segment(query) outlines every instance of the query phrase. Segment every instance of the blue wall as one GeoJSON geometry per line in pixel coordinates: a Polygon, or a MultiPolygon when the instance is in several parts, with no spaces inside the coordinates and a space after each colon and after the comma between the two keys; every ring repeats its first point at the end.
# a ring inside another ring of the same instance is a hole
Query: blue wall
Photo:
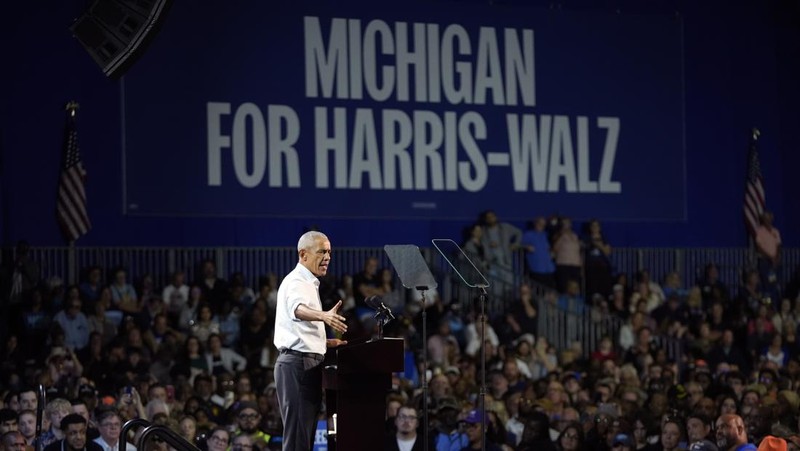
{"type": "MultiPolygon", "coordinates": [[[[15,2],[7,7],[7,16],[15,19],[2,29],[3,55],[7,65],[2,74],[0,137],[0,214],[0,237],[5,245],[23,237],[35,245],[58,245],[62,243],[55,219],[55,197],[63,122],[62,104],[72,99],[81,103],[79,137],[88,177],[87,193],[93,229],[78,245],[291,245],[303,228],[316,224],[329,233],[336,246],[375,246],[390,243],[428,244],[430,238],[458,238],[467,219],[315,219],[313,205],[304,219],[270,217],[164,217],[133,216],[123,213],[120,82],[106,79],[66,28],[82,11],[83,1],[45,5],[40,2],[15,2]]],[[[800,229],[795,168],[800,167],[799,145],[800,65],[800,26],[777,22],[769,2],[753,1],[742,7],[723,6],[726,2],[654,2],[644,11],[633,2],[619,2],[623,16],[672,17],[679,8],[683,34],[685,97],[685,171],[686,211],[686,219],[665,221],[604,221],[609,241],[616,246],[743,246],[746,242],[741,210],[749,130],[754,126],[761,128],[760,151],[768,202],[787,245],[797,246],[800,240],[795,231],[800,229]]],[[[149,51],[155,55],[169,43],[171,23],[186,22],[192,8],[175,6],[149,51]]],[[[537,3],[518,0],[492,7],[476,2],[437,2],[438,8],[458,10],[464,3],[513,11],[546,12],[537,3]]],[[[554,211],[538,211],[536,205],[521,205],[507,216],[521,219],[554,211]]],[[[655,171],[649,175],[652,184],[668,184],[672,174],[655,171]]],[[[474,212],[495,207],[482,198],[479,205],[467,194],[461,202],[474,204],[474,212]]],[[[148,52],[131,72],[131,78],[148,67],[148,52]]],[[[586,8],[580,11],[592,14],[613,14],[613,9],[586,8]]],[[[153,179],[153,187],[169,186],[163,180],[153,179]]],[[[345,192],[337,202],[353,202],[345,192]]],[[[199,25],[197,33],[209,32],[199,25]]]]}

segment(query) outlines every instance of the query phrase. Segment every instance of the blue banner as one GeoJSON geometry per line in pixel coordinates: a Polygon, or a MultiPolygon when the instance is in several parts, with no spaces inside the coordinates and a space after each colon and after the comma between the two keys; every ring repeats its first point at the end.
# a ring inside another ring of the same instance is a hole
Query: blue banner
{"type": "Polygon", "coordinates": [[[472,219],[478,210],[493,208],[504,220],[523,219],[538,211],[607,220],[685,220],[686,190],[681,23],[674,18],[554,11],[519,6],[438,2],[337,2],[301,0],[290,2],[177,2],[149,51],[125,77],[124,210],[131,215],[472,219]]]}

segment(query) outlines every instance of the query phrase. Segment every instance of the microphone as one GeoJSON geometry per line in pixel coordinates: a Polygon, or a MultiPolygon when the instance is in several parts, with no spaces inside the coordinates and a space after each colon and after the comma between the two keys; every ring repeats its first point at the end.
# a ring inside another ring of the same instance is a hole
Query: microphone
{"type": "Polygon", "coordinates": [[[395,317],[389,308],[384,304],[379,296],[373,295],[365,298],[365,304],[371,308],[375,310],[380,314],[386,315],[389,319],[395,319],[395,317]]]}
{"type": "Polygon", "coordinates": [[[374,295],[372,296],[366,297],[364,301],[366,305],[374,310],[378,310],[380,309],[380,305],[376,304],[381,301],[379,301],[379,297],[374,295]]]}

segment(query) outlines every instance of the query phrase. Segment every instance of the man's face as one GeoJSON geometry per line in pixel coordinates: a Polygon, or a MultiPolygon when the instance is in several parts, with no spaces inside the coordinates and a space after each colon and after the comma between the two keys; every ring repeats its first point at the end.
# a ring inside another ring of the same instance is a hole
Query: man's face
{"type": "Polygon", "coordinates": [[[701,441],[705,439],[710,430],[710,426],[705,426],[702,421],[696,418],[690,418],[687,422],[687,434],[689,439],[688,442],[691,443],[698,441],[701,441]]]}
{"type": "Polygon", "coordinates": [[[407,435],[412,434],[416,431],[419,421],[418,415],[414,409],[402,407],[395,419],[395,423],[397,427],[397,431],[402,435],[407,435]]]}
{"type": "Polygon", "coordinates": [[[224,451],[228,448],[229,435],[227,432],[220,430],[215,430],[209,438],[207,442],[209,451],[224,451]]]}
{"type": "Polygon", "coordinates": [[[249,451],[254,449],[253,442],[251,438],[247,435],[239,435],[232,441],[231,448],[234,451],[249,451]]]}
{"type": "Polygon", "coordinates": [[[319,278],[326,275],[331,257],[331,246],[329,241],[322,238],[317,238],[312,246],[307,249],[300,250],[300,263],[319,278]]]}
{"type": "Polygon", "coordinates": [[[35,415],[29,414],[24,414],[19,417],[18,428],[24,437],[29,440],[35,436],[36,430],[36,419],[35,415]]]}
{"type": "Polygon", "coordinates": [[[82,423],[78,424],[71,424],[67,426],[67,430],[63,432],[65,432],[65,438],[67,443],[72,450],[79,450],[83,449],[86,444],[86,425],[82,423]]]}
{"type": "Polygon", "coordinates": [[[482,436],[481,434],[482,432],[480,423],[466,423],[465,428],[466,434],[470,443],[476,443],[482,440],[482,436]]]}
{"type": "Polygon", "coordinates": [[[167,396],[166,387],[156,386],[149,389],[148,395],[150,400],[159,400],[167,403],[167,396]]]}
{"type": "Polygon", "coordinates": [[[26,448],[26,443],[24,437],[17,433],[15,434],[10,434],[4,438],[2,445],[6,451],[24,451],[26,448]]]}
{"type": "Polygon", "coordinates": [[[728,449],[735,444],[738,437],[738,433],[736,425],[733,419],[722,415],[716,422],[716,438],[717,446],[721,449],[728,449]]]}
{"type": "Polygon", "coordinates": [[[20,406],[20,410],[31,410],[35,411],[37,408],[37,399],[36,394],[32,391],[27,391],[29,392],[24,392],[20,394],[19,399],[20,406]]]}
{"type": "Polygon", "coordinates": [[[114,444],[118,441],[121,431],[121,427],[122,423],[120,417],[113,415],[102,420],[98,425],[100,434],[105,441],[110,444],[114,444]]]}
{"type": "Polygon", "coordinates": [[[261,417],[259,413],[255,410],[251,408],[245,408],[237,415],[237,419],[240,429],[246,432],[250,433],[256,430],[261,417]]]}
{"type": "Polygon", "coordinates": [[[680,431],[678,427],[675,423],[670,422],[664,425],[663,427],[661,440],[664,448],[673,449],[678,446],[680,438],[680,431]]]}
{"type": "Polygon", "coordinates": [[[705,415],[709,417],[713,417],[716,410],[716,406],[714,401],[708,397],[704,397],[699,401],[695,407],[696,411],[705,415]]]}
{"type": "Polygon", "coordinates": [[[16,431],[18,430],[17,419],[10,419],[1,423],[0,424],[0,435],[2,435],[8,432],[12,431],[16,431]]]}

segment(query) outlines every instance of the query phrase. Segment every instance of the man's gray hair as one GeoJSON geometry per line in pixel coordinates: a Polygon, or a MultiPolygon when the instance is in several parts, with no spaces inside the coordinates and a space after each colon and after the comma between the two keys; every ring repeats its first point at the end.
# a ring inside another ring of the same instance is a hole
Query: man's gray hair
{"type": "Polygon", "coordinates": [[[311,248],[319,238],[325,241],[329,241],[327,237],[324,233],[317,231],[310,231],[303,234],[300,238],[297,245],[297,251],[299,252],[302,250],[311,248]]]}

